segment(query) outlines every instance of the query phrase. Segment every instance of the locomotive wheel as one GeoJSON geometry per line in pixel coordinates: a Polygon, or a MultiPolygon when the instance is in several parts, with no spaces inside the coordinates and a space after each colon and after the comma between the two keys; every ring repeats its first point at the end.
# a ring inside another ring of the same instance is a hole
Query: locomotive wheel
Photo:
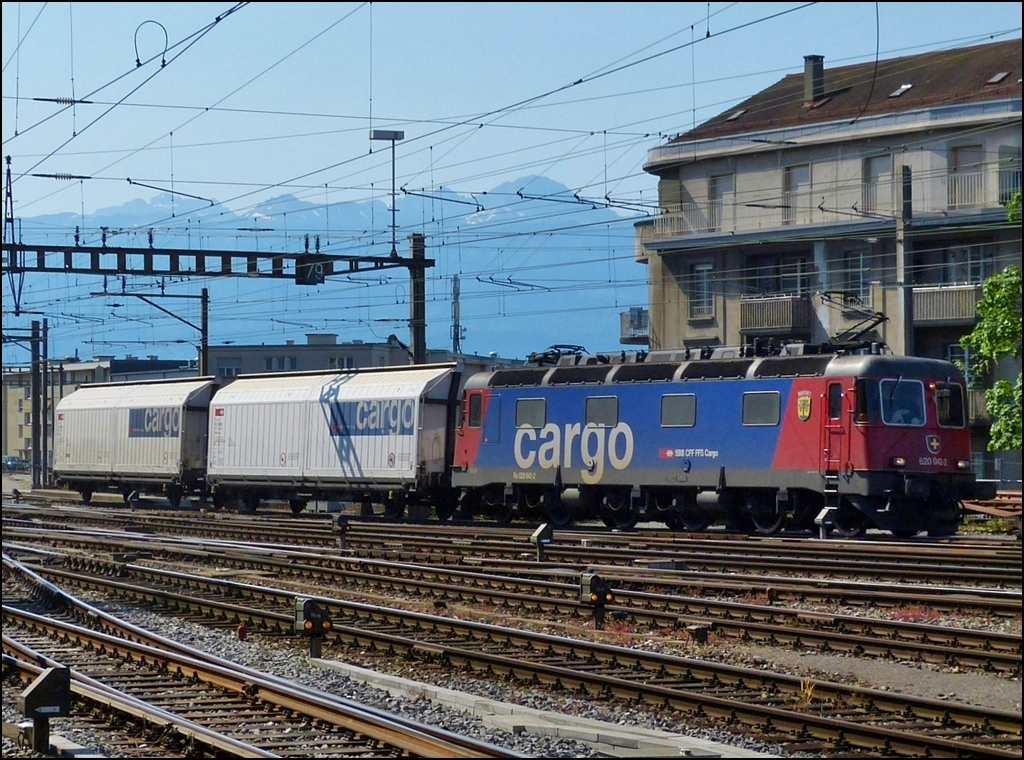
{"type": "Polygon", "coordinates": [[[684,508],[684,509],[668,513],[664,519],[665,524],[672,530],[678,531],[695,532],[701,532],[707,529],[711,522],[710,518],[702,512],[696,508],[684,508]]]}
{"type": "Polygon", "coordinates": [[[489,509],[489,515],[494,521],[500,525],[506,525],[510,523],[512,519],[514,510],[514,506],[503,502],[489,509]]]}
{"type": "Polygon", "coordinates": [[[745,507],[745,515],[750,524],[751,532],[760,535],[771,535],[777,533],[781,528],[784,521],[784,515],[776,511],[772,498],[760,494],[748,497],[745,507]]]}
{"type": "Polygon", "coordinates": [[[638,523],[639,513],[633,508],[630,487],[621,488],[611,488],[606,491],[601,504],[598,509],[601,519],[608,528],[624,530],[632,529],[638,523]]]}
{"type": "Polygon", "coordinates": [[[859,510],[844,502],[838,509],[833,520],[832,534],[845,538],[855,538],[865,534],[867,527],[867,520],[859,510]]]}
{"type": "Polygon", "coordinates": [[[523,499],[528,514],[541,513],[545,522],[555,527],[567,527],[573,524],[575,520],[575,513],[572,506],[562,501],[559,491],[552,487],[537,487],[526,489],[523,494],[523,499]]]}

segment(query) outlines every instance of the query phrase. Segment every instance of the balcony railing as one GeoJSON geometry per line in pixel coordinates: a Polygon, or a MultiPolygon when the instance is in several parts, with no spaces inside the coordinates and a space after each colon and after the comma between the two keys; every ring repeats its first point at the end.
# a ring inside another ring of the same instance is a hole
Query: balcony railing
{"type": "Polygon", "coordinates": [[[795,296],[783,295],[740,299],[740,332],[744,334],[777,333],[800,333],[810,331],[811,306],[809,298],[805,296],[795,296]]]}
{"type": "Polygon", "coordinates": [[[620,312],[620,344],[645,345],[649,343],[649,310],[639,307],[634,307],[628,311],[620,312]]]}
{"type": "MultiPolygon", "coordinates": [[[[816,186],[813,196],[805,190],[735,196],[734,192],[699,203],[692,202],[672,205],[671,209],[654,218],[652,227],[642,233],[660,239],[725,232],[745,232],[796,225],[851,221],[851,209],[864,214],[865,219],[891,218],[895,215],[894,200],[900,197],[901,184],[894,185],[891,177],[887,176],[868,182],[846,182],[816,186]],[[828,197],[820,209],[814,199],[828,197]]],[[[1019,164],[988,162],[978,171],[951,171],[935,177],[914,177],[913,210],[915,214],[937,213],[960,208],[993,208],[1005,203],[1021,185],[1019,164]]]]}
{"type": "Polygon", "coordinates": [[[958,285],[956,286],[922,287],[913,289],[914,322],[919,325],[956,324],[973,324],[976,320],[976,305],[981,296],[981,285],[958,285]]]}
{"type": "Polygon", "coordinates": [[[985,173],[980,171],[973,172],[951,172],[948,176],[947,184],[948,192],[948,205],[950,209],[978,207],[983,206],[985,201],[985,173]]]}

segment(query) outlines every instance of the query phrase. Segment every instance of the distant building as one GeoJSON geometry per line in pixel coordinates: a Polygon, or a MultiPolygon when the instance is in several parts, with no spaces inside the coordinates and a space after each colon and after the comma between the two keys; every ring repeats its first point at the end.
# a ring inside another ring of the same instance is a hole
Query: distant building
{"type": "MultiPolygon", "coordinates": [[[[821,55],[805,56],[803,74],[792,74],[694,129],[650,150],[644,169],[658,178],[659,216],[636,224],[636,257],[648,268],[649,305],[623,314],[622,341],[662,348],[749,344],[759,340],[824,342],[855,337],[887,343],[895,353],[970,361],[959,342],[978,320],[975,309],[985,277],[1021,260],[1021,225],[1007,222],[1006,202],[1021,188],[1021,39],[827,69],[821,55]]],[[[985,477],[1020,478],[1020,452],[986,460],[987,428],[983,390],[989,379],[971,375],[970,414],[978,471],[985,477]]],[[[1016,378],[1020,362],[1002,365],[998,375],[1016,378]]]]}
{"type": "MultiPolygon", "coordinates": [[[[407,365],[411,363],[411,352],[409,347],[392,334],[383,342],[348,341],[339,343],[335,333],[309,333],[306,345],[288,341],[283,344],[209,346],[208,351],[210,372],[223,384],[238,376],[273,372],[345,370],[376,367],[407,365]]],[[[467,354],[453,354],[450,350],[428,349],[428,363],[457,362],[465,373],[500,367],[505,368],[518,365],[522,361],[467,354]]]]}

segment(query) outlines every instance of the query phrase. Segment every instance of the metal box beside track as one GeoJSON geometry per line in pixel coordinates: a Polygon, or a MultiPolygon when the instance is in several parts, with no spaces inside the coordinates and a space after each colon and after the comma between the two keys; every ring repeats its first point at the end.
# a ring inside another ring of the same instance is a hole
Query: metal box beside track
{"type": "Polygon", "coordinates": [[[218,391],[209,416],[209,484],[215,489],[236,491],[263,487],[264,494],[294,492],[380,491],[415,488],[423,479],[445,475],[449,409],[453,402],[454,364],[364,369],[340,373],[278,373],[241,377],[218,391]]]}
{"type": "Polygon", "coordinates": [[[109,383],[84,386],[63,398],[56,407],[52,471],[59,482],[83,493],[113,487],[126,492],[133,490],[166,490],[171,496],[194,490],[203,482],[206,464],[208,410],[213,390],[213,378],[196,378],[185,380],[166,380],[138,383],[109,383]]]}

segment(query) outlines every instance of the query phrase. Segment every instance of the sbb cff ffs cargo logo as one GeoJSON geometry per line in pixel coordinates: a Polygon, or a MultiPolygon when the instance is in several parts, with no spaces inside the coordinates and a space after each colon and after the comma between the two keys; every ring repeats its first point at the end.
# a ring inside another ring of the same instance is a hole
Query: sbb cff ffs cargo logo
{"type": "Polygon", "coordinates": [[[162,408],[135,408],[129,409],[129,427],[128,438],[151,437],[163,437],[176,438],[180,436],[181,410],[174,407],[166,407],[162,408]]]}
{"type": "Polygon", "coordinates": [[[373,400],[334,402],[330,407],[330,436],[368,436],[413,435],[415,423],[415,402],[411,399],[388,399],[386,400],[373,400]]]}

